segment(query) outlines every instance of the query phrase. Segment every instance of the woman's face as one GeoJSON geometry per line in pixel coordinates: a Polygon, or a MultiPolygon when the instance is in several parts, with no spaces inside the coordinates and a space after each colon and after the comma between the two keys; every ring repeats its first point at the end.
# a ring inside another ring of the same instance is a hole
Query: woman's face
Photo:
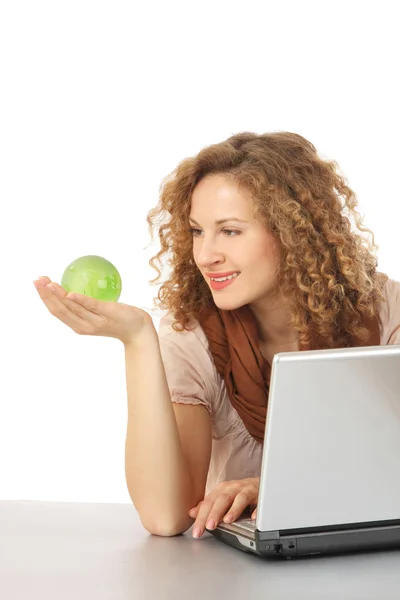
{"type": "Polygon", "coordinates": [[[264,224],[253,216],[253,203],[250,192],[239,189],[233,182],[229,182],[222,174],[204,176],[193,191],[190,215],[190,224],[192,228],[194,261],[211,289],[216,306],[224,310],[233,310],[247,304],[256,304],[275,295],[276,276],[279,263],[279,251],[276,239],[266,228],[264,224]],[[219,273],[233,272],[241,272],[230,284],[220,289],[213,289],[210,275],[217,277],[219,273]],[[226,222],[216,223],[226,218],[226,222]]]}

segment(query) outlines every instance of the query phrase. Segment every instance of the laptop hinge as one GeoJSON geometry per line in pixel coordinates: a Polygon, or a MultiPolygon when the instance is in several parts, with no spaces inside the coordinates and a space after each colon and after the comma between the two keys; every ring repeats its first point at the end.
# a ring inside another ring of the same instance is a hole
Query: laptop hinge
{"type": "Polygon", "coordinates": [[[256,531],[257,538],[261,541],[268,540],[278,540],[280,537],[280,533],[278,530],[274,531],[263,531],[261,532],[257,530],[256,531]]]}

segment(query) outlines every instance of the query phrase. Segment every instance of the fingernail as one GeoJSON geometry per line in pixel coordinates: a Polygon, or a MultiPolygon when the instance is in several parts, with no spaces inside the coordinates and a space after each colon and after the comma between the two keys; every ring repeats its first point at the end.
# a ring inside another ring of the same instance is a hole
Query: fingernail
{"type": "Polygon", "coordinates": [[[201,534],[201,532],[200,527],[199,529],[198,527],[193,530],[193,537],[195,538],[199,538],[201,534]]]}
{"type": "Polygon", "coordinates": [[[224,517],[224,521],[225,523],[229,523],[233,521],[233,515],[231,514],[229,514],[224,517]]]}
{"type": "Polygon", "coordinates": [[[215,519],[210,519],[207,523],[206,527],[211,530],[215,529],[216,525],[215,521],[213,520],[215,519]]]}

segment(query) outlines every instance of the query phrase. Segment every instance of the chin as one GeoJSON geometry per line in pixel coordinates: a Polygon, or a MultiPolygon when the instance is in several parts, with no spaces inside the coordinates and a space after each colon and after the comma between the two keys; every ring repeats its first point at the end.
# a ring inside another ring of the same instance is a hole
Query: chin
{"type": "Polygon", "coordinates": [[[221,310],[235,310],[243,306],[249,302],[246,301],[241,301],[237,299],[231,298],[230,299],[226,298],[227,299],[213,297],[216,306],[221,310]]]}

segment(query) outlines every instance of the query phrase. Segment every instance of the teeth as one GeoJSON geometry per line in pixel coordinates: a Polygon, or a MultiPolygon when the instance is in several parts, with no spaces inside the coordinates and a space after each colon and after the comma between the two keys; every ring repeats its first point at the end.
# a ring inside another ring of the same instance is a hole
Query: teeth
{"type": "Polygon", "coordinates": [[[238,276],[239,273],[235,273],[227,277],[221,278],[211,278],[211,280],[219,282],[221,282],[232,279],[238,276]]]}

